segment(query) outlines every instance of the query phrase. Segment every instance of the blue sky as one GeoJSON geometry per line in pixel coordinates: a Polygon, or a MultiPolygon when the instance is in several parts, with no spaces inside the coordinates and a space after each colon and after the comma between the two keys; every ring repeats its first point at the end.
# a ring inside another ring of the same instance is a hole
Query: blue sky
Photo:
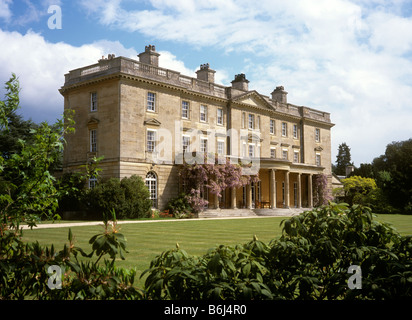
{"type": "Polygon", "coordinates": [[[276,86],[283,85],[288,93],[288,102],[330,112],[335,126],[332,130],[332,162],[335,162],[338,145],[345,141],[351,148],[352,158],[356,165],[367,162],[384,153],[386,145],[392,142],[412,138],[412,1],[362,0],[262,0],[258,1],[240,0],[101,0],[39,0],[0,0],[0,82],[4,84],[13,72],[19,76],[21,87],[21,114],[27,119],[53,122],[63,113],[63,100],[57,90],[64,84],[64,74],[73,69],[95,63],[102,56],[111,53],[137,59],[137,55],[144,50],[145,45],[153,44],[160,53],[160,66],[176,70],[193,77],[200,64],[207,63],[216,71],[216,81],[227,86],[237,73],[245,73],[251,89],[268,96],[276,86]],[[62,14],[62,29],[49,29],[48,22],[54,13],[47,13],[50,5],[60,6],[62,14]]]}

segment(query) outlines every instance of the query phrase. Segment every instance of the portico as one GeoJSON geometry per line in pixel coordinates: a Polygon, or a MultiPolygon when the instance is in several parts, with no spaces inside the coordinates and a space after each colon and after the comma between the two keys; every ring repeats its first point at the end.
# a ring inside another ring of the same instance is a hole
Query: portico
{"type": "Polygon", "coordinates": [[[243,187],[229,189],[222,193],[222,197],[218,199],[212,195],[208,195],[213,199],[209,208],[232,209],[268,209],[291,208],[313,208],[313,176],[323,172],[323,168],[315,166],[310,166],[303,164],[279,164],[274,164],[272,160],[267,163],[263,162],[259,171],[259,181],[250,183],[243,187]]]}

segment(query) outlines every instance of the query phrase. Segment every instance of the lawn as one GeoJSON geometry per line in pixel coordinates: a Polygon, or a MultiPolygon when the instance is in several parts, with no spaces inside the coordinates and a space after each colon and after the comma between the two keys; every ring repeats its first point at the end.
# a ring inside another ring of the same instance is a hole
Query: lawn
{"type": "MultiPolygon", "coordinates": [[[[190,254],[197,255],[203,255],[209,249],[219,244],[231,245],[251,241],[255,234],[259,240],[267,242],[280,236],[281,232],[280,222],[286,218],[283,217],[262,218],[207,220],[169,220],[146,223],[121,224],[121,232],[127,237],[127,249],[126,260],[119,260],[116,265],[127,268],[136,268],[139,274],[148,268],[152,259],[163,251],[175,248],[176,243],[190,254]]],[[[24,230],[23,241],[38,241],[44,245],[54,244],[56,249],[60,250],[67,241],[68,229],[67,227],[48,229],[24,230]]],[[[412,235],[412,216],[394,215],[379,215],[376,219],[380,221],[390,223],[403,235],[412,235]]],[[[92,251],[88,241],[91,237],[102,230],[102,226],[71,227],[76,240],[76,245],[88,252],[92,251]]],[[[136,285],[141,287],[143,283],[139,282],[136,285]]]]}

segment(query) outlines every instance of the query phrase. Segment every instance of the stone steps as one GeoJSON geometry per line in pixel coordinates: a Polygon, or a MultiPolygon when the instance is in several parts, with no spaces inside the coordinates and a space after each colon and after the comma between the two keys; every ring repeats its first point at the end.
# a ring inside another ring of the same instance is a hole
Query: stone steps
{"type": "Polygon", "coordinates": [[[301,213],[311,209],[305,208],[278,208],[276,209],[207,209],[200,213],[199,213],[198,217],[201,218],[237,217],[248,217],[269,216],[285,216],[285,217],[297,215],[301,213]]]}

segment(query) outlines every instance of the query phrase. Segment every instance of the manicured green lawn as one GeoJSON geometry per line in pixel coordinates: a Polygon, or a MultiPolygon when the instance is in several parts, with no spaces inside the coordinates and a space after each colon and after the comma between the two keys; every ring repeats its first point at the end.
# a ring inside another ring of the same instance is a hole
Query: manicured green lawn
{"type": "MultiPolygon", "coordinates": [[[[126,236],[128,253],[126,255],[126,260],[116,262],[119,267],[136,268],[139,276],[145,269],[149,268],[150,262],[153,258],[162,252],[174,248],[178,242],[180,247],[193,255],[203,255],[209,249],[221,244],[230,245],[251,241],[255,234],[259,240],[267,242],[280,236],[281,232],[280,222],[286,218],[283,217],[273,217],[269,218],[258,218],[222,220],[174,220],[146,223],[122,224],[120,232],[126,236]]],[[[23,240],[28,241],[38,241],[44,245],[54,244],[57,250],[63,249],[63,244],[67,243],[68,227],[48,229],[25,230],[23,240]]],[[[92,251],[88,241],[91,237],[102,230],[102,226],[71,227],[77,245],[87,252],[92,251]]],[[[379,215],[376,219],[383,222],[391,223],[403,235],[412,235],[412,216],[392,215],[379,215]]],[[[135,285],[142,287],[143,283],[139,282],[135,285]]]]}
{"type": "MultiPolygon", "coordinates": [[[[280,222],[286,218],[275,217],[271,218],[220,220],[180,220],[130,224],[122,224],[120,232],[127,237],[127,249],[126,260],[117,261],[117,267],[136,268],[139,274],[150,266],[150,261],[163,251],[175,248],[176,243],[190,254],[197,255],[203,255],[208,249],[221,244],[231,245],[251,241],[255,235],[261,240],[267,242],[281,235],[280,222]]],[[[22,237],[26,241],[37,241],[41,244],[46,245],[53,244],[58,251],[67,243],[68,228],[54,228],[50,229],[25,230],[22,237]]],[[[75,238],[76,245],[88,252],[92,251],[88,241],[91,237],[102,230],[103,226],[87,226],[85,227],[71,227],[72,232],[75,238]]]]}

